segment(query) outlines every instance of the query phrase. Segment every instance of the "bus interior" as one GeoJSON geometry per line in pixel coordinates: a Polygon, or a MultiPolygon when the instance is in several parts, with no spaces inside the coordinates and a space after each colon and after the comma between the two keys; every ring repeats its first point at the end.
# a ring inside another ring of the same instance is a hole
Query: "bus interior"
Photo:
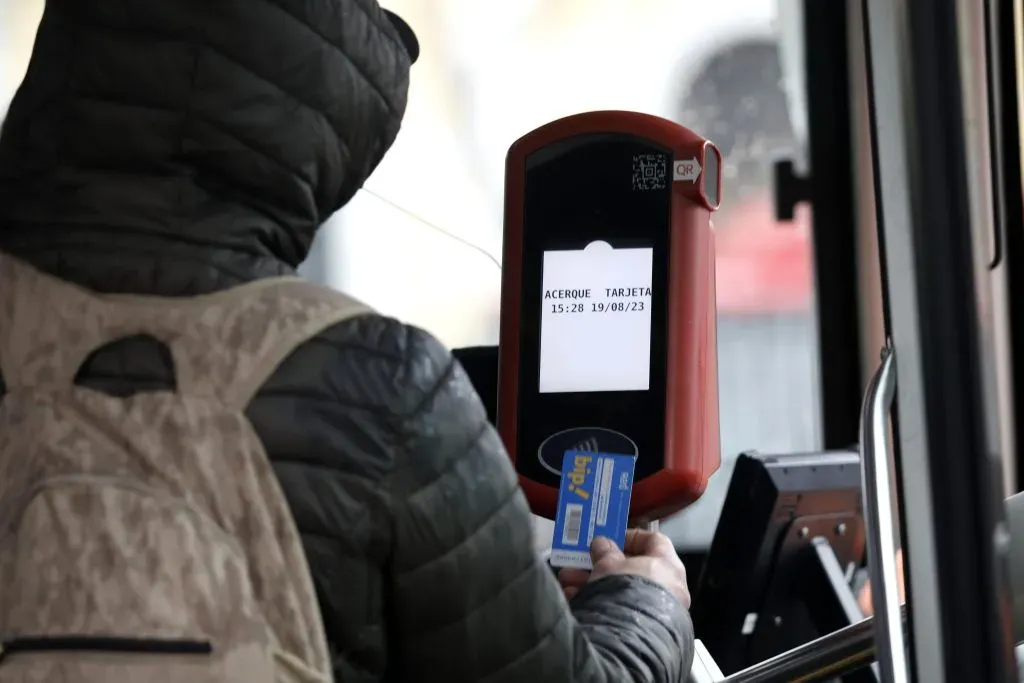
{"type": "MultiPolygon", "coordinates": [[[[1002,502],[1024,490],[1024,127],[1024,0],[737,0],[698,4],[666,0],[519,0],[508,2],[391,0],[383,3],[415,25],[421,43],[404,128],[392,151],[352,202],[323,228],[302,271],[308,279],[349,292],[378,310],[425,328],[457,351],[492,418],[496,411],[504,158],[510,144],[526,132],[558,117],[598,109],[638,110],[678,122],[714,142],[722,150],[724,199],[715,223],[721,464],[700,500],[659,524],[684,559],[694,597],[693,617],[699,642],[692,682],[808,681],[958,683],[1024,681],[1014,654],[1024,635],[1013,628],[1013,605],[1024,600],[1015,548],[1024,544],[1002,502]],[[866,581],[871,583],[870,611],[860,599],[866,581]]],[[[0,120],[25,68],[44,0],[0,0],[0,120]]],[[[537,552],[550,545],[552,521],[537,517],[537,552]]]]}

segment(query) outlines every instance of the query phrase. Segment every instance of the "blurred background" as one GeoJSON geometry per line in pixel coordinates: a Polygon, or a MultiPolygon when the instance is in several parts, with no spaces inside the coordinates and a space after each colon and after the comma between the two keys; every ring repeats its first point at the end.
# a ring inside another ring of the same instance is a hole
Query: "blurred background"
{"type": "MultiPolygon", "coordinates": [[[[770,166],[779,155],[801,159],[807,132],[801,81],[800,29],[787,15],[785,0],[724,0],[703,4],[688,0],[392,0],[381,3],[402,15],[414,28],[422,42],[403,130],[391,152],[355,199],[326,224],[303,271],[308,277],[346,291],[388,314],[429,330],[451,347],[497,344],[498,335],[504,153],[516,138],[555,118],[592,109],[631,109],[672,119],[715,141],[726,156],[722,210],[716,215],[721,423],[723,466],[702,500],[662,526],[682,549],[710,544],[735,456],[745,449],[792,452],[820,447],[819,364],[809,215],[799,213],[793,223],[775,223],[770,166]]],[[[44,0],[0,0],[0,118],[26,69],[44,0]]]]}

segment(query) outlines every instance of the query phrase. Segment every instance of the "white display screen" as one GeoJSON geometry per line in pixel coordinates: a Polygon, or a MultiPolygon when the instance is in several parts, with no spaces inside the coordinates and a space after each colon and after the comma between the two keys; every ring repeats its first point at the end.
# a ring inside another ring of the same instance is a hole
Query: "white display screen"
{"type": "Polygon", "coordinates": [[[613,248],[606,242],[596,241],[579,250],[544,251],[543,258],[539,392],[544,393],[626,391],[644,391],[649,389],[651,338],[651,295],[653,260],[653,248],[613,248]]]}

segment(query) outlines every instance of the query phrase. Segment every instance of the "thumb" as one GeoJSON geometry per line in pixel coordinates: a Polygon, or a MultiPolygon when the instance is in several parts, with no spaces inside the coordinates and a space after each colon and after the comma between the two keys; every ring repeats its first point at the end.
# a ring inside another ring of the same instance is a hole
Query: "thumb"
{"type": "Polygon", "coordinates": [[[590,550],[592,562],[595,566],[600,562],[606,560],[624,557],[623,553],[612,540],[605,537],[597,537],[592,543],[590,550]]]}

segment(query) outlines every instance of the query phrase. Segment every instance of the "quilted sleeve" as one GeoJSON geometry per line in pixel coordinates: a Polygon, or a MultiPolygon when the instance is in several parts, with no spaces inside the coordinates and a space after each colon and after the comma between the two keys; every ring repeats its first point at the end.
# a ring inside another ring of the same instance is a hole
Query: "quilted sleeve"
{"type": "Polygon", "coordinates": [[[678,683],[686,680],[693,658],[693,633],[688,611],[666,589],[638,577],[611,577],[589,584],[568,605],[554,576],[534,551],[529,510],[509,460],[467,376],[448,351],[426,333],[409,328],[405,362],[395,380],[395,387],[410,388],[396,411],[398,434],[395,467],[384,482],[390,495],[392,523],[389,597],[386,612],[390,659],[401,668],[399,679],[411,681],[480,682],[566,681],[678,683]]]}

